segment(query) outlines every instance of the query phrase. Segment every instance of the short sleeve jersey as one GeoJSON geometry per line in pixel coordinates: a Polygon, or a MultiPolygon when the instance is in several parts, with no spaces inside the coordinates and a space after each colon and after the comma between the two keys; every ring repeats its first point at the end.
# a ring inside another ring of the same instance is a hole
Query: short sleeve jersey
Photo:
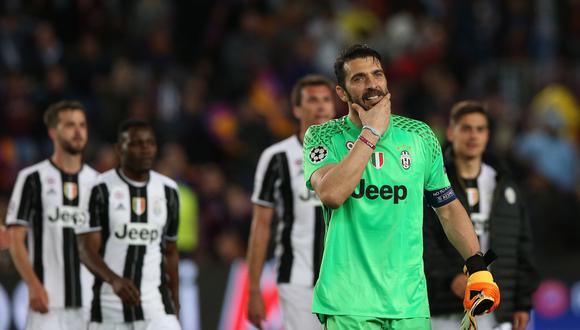
{"type": "Polygon", "coordinates": [[[175,314],[175,307],[169,290],[165,256],[166,241],[176,242],[177,238],[179,207],[178,185],[169,178],[151,170],[146,185],[138,186],[126,179],[118,169],[112,169],[100,175],[92,189],[89,202],[89,221],[75,229],[78,234],[100,231],[102,241],[99,253],[110,269],[118,275],[131,280],[140,291],[141,305],[127,305],[115,294],[111,285],[96,277],[93,287],[93,298],[91,308],[91,322],[120,323],[154,319],[165,314],[175,314]]]}
{"type": "Polygon", "coordinates": [[[14,186],[6,217],[6,224],[10,226],[15,225],[28,227],[29,233],[27,243],[30,260],[36,275],[48,293],[49,309],[60,308],[75,308],[88,306],[91,299],[90,287],[93,280],[92,274],[80,263],[75,232],[75,228],[86,224],[88,217],[86,210],[91,188],[99,173],[84,164],[78,173],[66,173],[48,159],[20,171],[14,186]]]}
{"type": "MultiPolygon", "coordinates": [[[[432,131],[425,123],[400,116],[392,115],[388,129],[380,140],[367,165],[358,185],[346,201],[337,210],[324,206],[324,215],[327,229],[323,259],[319,279],[315,287],[312,312],[330,315],[351,315],[390,318],[429,317],[428,301],[422,261],[423,245],[422,241],[423,202],[424,194],[432,206],[440,207],[455,199],[444,169],[441,148],[432,131]]],[[[313,172],[326,165],[340,162],[354,146],[361,130],[346,116],[311,128],[307,131],[304,142],[305,179],[308,188],[312,189],[310,179],[313,172]]]]}

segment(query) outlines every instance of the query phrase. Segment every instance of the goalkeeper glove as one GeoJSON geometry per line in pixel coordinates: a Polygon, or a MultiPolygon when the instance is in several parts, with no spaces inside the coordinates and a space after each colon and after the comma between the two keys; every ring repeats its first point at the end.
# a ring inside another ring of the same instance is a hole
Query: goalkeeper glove
{"type": "Polygon", "coordinates": [[[463,304],[465,309],[465,314],[461,325],[461,329],[477,329],[475,320],[475,316],[494,311],[498,306],[500,302],[500,293],[499,289],[487,267],[496,257],[496,256],[491,250],[485,256],[479,252],[466,260],[464,271],[468,276],[468,280],[463,304]]]}

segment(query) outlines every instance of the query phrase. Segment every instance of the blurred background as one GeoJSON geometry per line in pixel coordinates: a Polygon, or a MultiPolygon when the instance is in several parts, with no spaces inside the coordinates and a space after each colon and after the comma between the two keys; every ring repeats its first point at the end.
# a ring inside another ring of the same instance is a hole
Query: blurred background
{"type": "MultiPolygon", "coordinates": [[[[247,327],[243,320],[244,298],[237,296],[246,281],[243,260],[250,227],[252,178],[259,154],[265,147],[296,132],[288,97],[292,84],[304,74],[318,72],[333,78],[332,65],[341,48],[354,43],[366,43],[381,52],[392,97],[393,112],[428,122],[442,141],[451,104],[470,97],[485,102],[494,118],[490,151],[507,160],[525,192],[531,216],[537,262],[544,281],[534,297],[535,311],[530,329],[580,329],[580,38],[580,0],[355,0],[351,1],[229,0],[4,0],[0,1],[0,209],[3,219],[17,171],[49,156],[52,151],[41,117],[48,104],[67,97],[81,100],[88,109],[90,141],[85,160],[101,172],[117,165],[113,147],[118,122],[128,117],[143,118],[155,124],[160,146],[157,169],[179,181],[183,207],[181,218],[179,247],[182,254],[182,301],[187,300],[184,329],[235,329],[247,327]]],[[[7,251],[0,252],[0,330],[21,327],[27,299],[7,251]]],[[[347,114],[344,105],[337,103],[340,115],[347,114]]],[[[279,322],[273,320],[270,328],[280,328],[279,322]]],[[[273,308],[272,319],[280,318],[273,308]]]]}

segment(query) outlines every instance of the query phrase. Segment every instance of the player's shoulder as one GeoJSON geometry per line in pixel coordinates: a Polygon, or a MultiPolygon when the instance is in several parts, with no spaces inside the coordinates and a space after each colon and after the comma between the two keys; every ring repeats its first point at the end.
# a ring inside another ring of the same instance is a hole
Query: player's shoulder
{"type": "Polygon", "coordinates": [[[39,172],[51,166],[51,165],[48,159],[42,161],[26,167],[22,169],[18,172],[18,177],[22,179],[26,178],[31,174],[39,172]]]}
{"type": "Polygon", "coordinates": [[[269,146],[263,150],[262,155],[267,156],[271,156],[283,152],[287,152],[292,151],[297,148],[297,149],[301,149],[301,146],[297,136],[295,134],[291,136],[273,144],[269,146]]]}
{"type": "Polygon", "coordinates": [[[93,168],[91,166],[87,164],[83,164],[82,172],[89,177],[96,179],[99,175],[100,173],[93,168]]]}
{"type": "Polygon", "coordinates": [[[339,118],[333,119],[319,125],[313,125],[309,127],[306,133],[304,140],[304,145],[310,145],[320,143],[328,143],[332,138],[332,137],[345,131],[348,127],[346,121],[347,115],[339,118]]]}
{"type": "Polygon", "coordinates": [[[158,181],[163,185],[169,187],[173,189],[178,190],[178,186],[176,181],[167,176],[155,171],[151,170],[150,173],[150,180],[153,181],[158,181]]]}
{"type": "Polygon", "coordinates": [[[393,115],[391,118],[393,127],[394,127],[408,134],[415,135],[419,137],[422,140],[430,144],[437,143],[435,144],[440,145],[433,131],[429,125],[424,122],[419,120],[397,115],[393,115]]]}
{"type": "Polygon", "coordinates": [[[424,135],[428,135],[432,134],[432,130],[429,125],[422,121],[398,115],[392,115],[391,119],[393,122],[393,126],[403,131],[413,134],[424,135]]]}
{"type": "Polygon", "coordinates": [[[111,169],[109,170],[104,172],[97,175],[95,182],[95,185],[102,184],[109,184],[121,181],[116,169],[111,169]]]}

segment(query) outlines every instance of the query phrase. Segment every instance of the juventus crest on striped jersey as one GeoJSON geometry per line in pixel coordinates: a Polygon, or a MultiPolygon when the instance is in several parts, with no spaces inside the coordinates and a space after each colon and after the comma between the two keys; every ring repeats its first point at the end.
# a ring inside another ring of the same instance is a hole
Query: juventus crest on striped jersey
{"type": "Polygon", "coordinates": [[[91,296],[92,274],[80,263],[74,228],[87,223],[88,215],[84,207],[88,202],[90,191],[98,173],[85,164],[79,173],[71,174],[65,173],[49,160],[46,160],[20,171],[12,193],[6,220],[7,225],[20,225],[27,226],[31,232],[28,242],[28,247],[34,271],[48,292],[49,308],[77,307],[88,306],[91,296]]]}
{"type": "Polygon", "coordinates": [[[92,190],[89,205],[90,220],[76,230],[78,234],[101,230],[101,256],[110,269],[120,276],[131,279],[141,293],[141,304],[136,306],[125,305],[108,284],[96,277],[93,289],[94,296],[91,308],[91,322],[129,322],[153,319],[164,314],[175,314],[175,307],[168,288],[164,253],[165,241],[176,241],[179,209],[178,185],[172,180],[151,170],[148,182],[141,186],[133,184],[123,177],[117,168],[103,173],[97,180],[96,184],[92,190]]]}
{"type": "Polygon", "coordinates": [[[316,283],[323,251],[324,225],[321,204],[317,196],[306,188],[303,171],[303,150],[298,136],[294,135],[269,147],[261,155],[256,171],[252,202],[259,205],[275,208],[275,215],[278,220],[278,225],[275,254],[278,273],[278,283],[287,283],[303,285],[312,287],[316,283]]]}

